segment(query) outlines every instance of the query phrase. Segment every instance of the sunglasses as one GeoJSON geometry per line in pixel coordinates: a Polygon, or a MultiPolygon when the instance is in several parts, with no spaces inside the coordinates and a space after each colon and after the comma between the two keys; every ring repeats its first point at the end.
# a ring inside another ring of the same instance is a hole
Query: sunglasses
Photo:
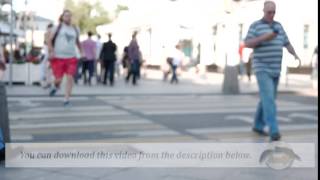
{"type": "Polygon", "coordinates": [[[267,14],[275,14],[275,11],[267,11],[267,14]]]}

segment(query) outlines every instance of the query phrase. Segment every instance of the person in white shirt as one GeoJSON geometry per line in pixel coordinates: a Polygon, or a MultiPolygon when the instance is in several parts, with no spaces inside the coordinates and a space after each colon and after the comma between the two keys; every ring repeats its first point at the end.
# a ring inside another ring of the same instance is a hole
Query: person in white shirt
{"type": "Polygon", "coordinates": [[[78,62],[77,58],[78,50],[83,58],[84,54],[79,40],[79,36],[80,32],[79,28],[72,24],[72,12],[69,10],[64,10],[60,17],[60,21],[59,25],[52,30],[50,34],[50,39],[49,37],[48,45],[50,64],[55,78],[54,82],[54,86],[51,90],[49,95],[54,96],[59,88],[62,82],[64,75],[66,75],[67,79],[65,95],[65,99],[63,105],[68,107],[70,104],[70,99],[72,91],[74,80],[74,76],[77,71],[78,62]]]}
{"type": "Polygon", "coordinates": [[[51,83],[51,75],[49,59],[48,44],[48,43],[53,26],[53,25],[51,22],[49,25],[48,23],[47,29],[44,35],[44,45],[42,50],[43,52],[43,57],[40,68],[41,68],[41,75],[42,85],[45,89],[49,87],[50,87],[51,83]]]}
{"type": "Polygon", "coordinates": [[[99,60],[100,53],[102,48],[103,43],[101,41],[101,37],[98,33],[97,35],[96,46],[96,61],[95,65],[96,79],[98,83],[100,83],[102,78],[102,68],[101,64],[99,60]]]}
{"type": "Polygon", "coordinates": [[[178,81],[177,72],[177,68],[180,67],[184,58],[184,54],[181,50],[181,47],[179,43],[178,45],[176,45],[174,52],[173,52],[171,65],[172,73],[171,83],[173,84],[174,83],[178,83],[179,79],[178,81]]]}

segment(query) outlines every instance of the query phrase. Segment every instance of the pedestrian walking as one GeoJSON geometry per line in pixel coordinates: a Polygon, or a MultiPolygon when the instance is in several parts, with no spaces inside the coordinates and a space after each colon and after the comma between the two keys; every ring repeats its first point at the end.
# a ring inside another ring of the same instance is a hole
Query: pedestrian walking
{"type": "Polygon", "coordinates": [[[318,85],[318,46],[317,46],[314,51],[313,53],[311,63],[312,61],[312,74],[311,72],[312,85],[314,89],[317,89],[318,85]]]}
{"type": "Polygon", "coordinates": [[[48,24],[44,37],[43,55],[41,65],[40,64],[41,69],[41,73],[42,87],[46,89],[50,87],[51,85],[51,74],[52,74],[50,66],[49,59],[48,43],[53,26],[53,24],[51,23],[49,24],[48,24]]]}
{"type": "Polygon", "coordinates": [[[253,127],[253,131],[261,135],[268,135],[264,130],[265,126],[269,126],[269,135],[271,141],[277,141],[281,139],[280,131],[278,125],[276,105],[277,89],[281,70],[282,54],[283,54],[282,49],[284,45],[300,64],[300,60],[289,40],[285,31],[280,23],[274,20],[274,18],[276,11],[276,4],[272,1],[265,1],[263,10],[264,14],[263,18],[253,23],[249,28],[245,41],[246,47],[252,48],[254,49],[253,56],[253,67],[257,80],[259,89],[260,101],[257,108],[253,127]]]}
{"type": "Polygon", "coordinates": [[[5,160],[5,143],[3,137],[2,131],[0,128],[0,162],[4,160],[5,160]]]}
{"type": "Polygon", "coordinates": [[[101,83],[102,75],[102,69],[101,62],[99,60],[102,47],[103,43],[101,41],[101,37],[98,33],[97,35],[96,46],[96,56],[95,67],[95,71],[96,79],[97,83],[101,83]]]}
{"type": "Polygon", "coordinates": [[[172,58],[168,56],[171,56],[171,54],[169,54],[168,49],[167,50],[166,46],[162,46],[161,57],[160,56],[161,60],[161,64],[160,67],[163,74],[163,80],[165,83],[168,79],[170,73],[171,67],[170,62],[172,62],[172,58]]]}
{"type": "Polygon", "coordinates": [[[168,57],[164,59],[166,60],[162,63],[161,67],[163,74],[163,80],[165,83],[168,79],[171,69],[173,59],[171,57],[168,57]]]}
{"type": "Polygon", "coordinates": [[[173,50],[172,58],[171,62],[169,62],[171,66],[172,77],[171,80],[171,84],[175,83],[177,84],[179,82],[177,73],[177,69],[182,66],[182,62],[184,58],[184,55],[182,51],[181,52],[181,47],[178,43],[175,47],[174,52],[173,50]]]}
{"type": "Polygon", "coordinates": [[[116,56],[117,46],[112,40],[112,34],[110,33],[109,32],[108,37],[109,38],[108,42],[103,43],[102,50],[101,48],[100,58],[101,62],[103,65],[104,69],[104,73],[103,84],[106,85],[107,85],[107,81],[109,80],[110,85],[113,86],[114,84],[114,83],[115,63],[117,59],[116,56]]]}
{"type": "Polygon", "coordinates": [[[92,35],[93,35],[91,31],[90,31],[87,33],[88,37],[86,40],[81,43],[83,51],[84,51],[84,56],[82,64],[82,75],[84,79],[84,84],[89,84],[90,87],[91,85],[91,81],[94,74],[95,69],[96,49],[96,43],[93,39],[92,41],[92,35]],[[87,75],[87,71],[88,73],[88,78],[87,75]]]}
{"type": "MultiPolygon", "coordinates": [[[[6,127],[2,127],[2,123],[0,123],[0,161],[6,160],[5,159],[5,144],[4,131],[5,130],[1,129],[6,127]]],[[[6,63],[3,48],[0,44],[0,83],[2,83],[2,82],[6,68],[6,63]]],[[[2,84],[3,88],[5,91],[4,84],[2,84]]],[[[0,94],[0,99],[1,97],[1,95],[5,95],[4,94],[0,94]]],[[[0,105],[5,105],[1,103],[0,103],[0,105]]],[[[7,97],[2,97],[4,98],[6,98],[7,97]]],[[[2,108],[1,106],[0,108],[2,108]]]]}
{"type": "Polygon", "coordinates": [[[74,76],[77,70],[77,47],[79,50],[82,56],[83,54],[81,46],[79,39],[79,35],[80,33],[79,28],[72,24],[72,14],[70,10],[65,10],[62,14],[60,18],[60,22],[58,26],[54,28],[50,36],[50,40],[48,44],[50,61],[54,76],[55,77],[54,84],[50,92],[50,96],[54,96],[60,87],[64,74],[67,78],[66,89],[64,97],[64,106],[70,105],[70,98],[72,91],[74,79],[74,76]]]}
{"type": "Polygon", "coordinates": [[[130,67],[130,61],[128,53],[128,46],[124,47],[121,61],[124,72],[123,72],[126,78],[128,76],[130,67]]]}
{"type": "Polygon", "coordinates": [[[126,82],[128,83],[132,75],[132,83],[133,85],[137,85],[137,81],[139,77],[140,69],[140,58],[141,53],[139,49],[139,46],[137,42],[136,35],[137,37],[137,32],[134,32],[132,36],[132,39],[128,47],[128,54],[130,62],[130,67],[129,72],[126,78],[126,82]]]}
{"type": "Polygon", "coordinates": [[[0,81],[2,81],[2,79],[3,79],[6,68],[6,61],[4,53],[4,49],[0,43],[0,81]]]}

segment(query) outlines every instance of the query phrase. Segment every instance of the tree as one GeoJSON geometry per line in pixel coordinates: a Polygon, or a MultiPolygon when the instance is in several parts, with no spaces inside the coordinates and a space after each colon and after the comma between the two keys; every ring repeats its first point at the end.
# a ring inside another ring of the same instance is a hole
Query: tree
{"type": "Polygon", "coordinates": [[[78,25],[81,31],[81,33],[84,33],[90,31],[94,33],[96,33],[96,27],[103,24],[110,23],[111,21],[109,14],[102,6],[99,1],[93,4],[92,5],[89,1],[81,0],[77,3],[76,3],[72,0],[65,0],[65,9],[69,9],[73,14],[73,20],[74,24],[78,25]]]}
{"type": "Polygon", "coordinates": [[[117,17],[119,15],[121,11],[125,11],[130,9],[126,6],[122,5],[117,5],[117,9],[115,10],[116,14],[117,17]]]}

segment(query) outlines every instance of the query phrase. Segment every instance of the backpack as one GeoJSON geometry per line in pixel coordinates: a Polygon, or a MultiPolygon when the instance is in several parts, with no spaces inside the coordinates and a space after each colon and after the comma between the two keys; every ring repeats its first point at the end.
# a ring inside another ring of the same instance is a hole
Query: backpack
{"type": "MultiPolygon", "coordinates": [[[[52,40],[52,45],[54,48],[55,42],[57,37],[59,32],[60,32],[62,26],[62,22],[61,24],[60,22],[55,33],[52,40]]],[[[76,33],[77,38],[75,39],[77,39],[77,43],[80,43],[79,38],[79,33],[76,27],[73,25],[73,27],[76,33]]]]}
{"type": "Polygon", "coordinates": [[[171,65],[173,64],[173,58],[171,57],[169,57],[166,59],[168,64],[171,65]]]}

